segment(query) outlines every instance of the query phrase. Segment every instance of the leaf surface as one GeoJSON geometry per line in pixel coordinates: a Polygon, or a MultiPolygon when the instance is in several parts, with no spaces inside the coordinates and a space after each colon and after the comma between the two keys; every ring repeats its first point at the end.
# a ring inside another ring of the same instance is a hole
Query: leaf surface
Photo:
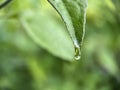
{"type": "Polygon", "coordinates": [[[86,17],[86,12],[87,0],[48,0],[58,12],[64,21],[72,40],[75,48],[75,57],[76,61],[78,59],[80,59],[81,54],[80,50],[81,52],[80,48],[84,37],[85,29],[85,20],[86,22],[85,18],[86,19],[85,15],[86,17]]]}
{"type": "Polygon", "coordinates": [[[64,25],[65,24],[62,24],[60,20],[56,20],[55,15],[50,14],[50,12],[42,12],[42,11],[39,13],[33,12],[35,11],[29,11],[31,12],[27,12],[26,15],[23,15],[20,20],[22,25],[24,29],[30,37],[32,37],[33,40],[39,45],[43,48],[50,52],[51,53],[56,56],[64,59],[65,60],[73,60],[74,54],[74,50],[73,46],[74,47],[70,38],[68,34],[65,29],[66,29],[64,25]]]}

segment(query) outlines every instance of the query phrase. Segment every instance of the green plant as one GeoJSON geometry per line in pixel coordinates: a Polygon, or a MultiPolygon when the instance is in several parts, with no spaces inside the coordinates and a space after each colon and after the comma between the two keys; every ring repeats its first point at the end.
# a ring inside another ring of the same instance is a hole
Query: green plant
{"type": "MultiPolygon", "coordinates": [[[[0,10],[0,90],[61,90],[119,90],[120,86],[120,68],[119,70],[120,64],[119,62],[120,58],[120,29],[119,31],[120,25],[119,4],[119,0],[88,0],[88,5],[86,17],[87,21],[86,26],[86,32],[84,40],[82,47],[82,56],[80,61],[74,61],[75,50],[73,42],[73,39],[76,38],[80,44],[82,41],[81,37],[77,37],[77,33],[73,35],[73,32],[77,32],[76,23],[72,24],[70,23],[77,21],[76,7],[76,3],[72,4],[70,3],[74,1],[78,2],[83,0],[49,0],[49,2],[46,0],[24,0],[24,2],[20,0],[14,0],[9,4],[0,10]],[[74,13],[76,17],[71,20],[65,21],[70,17],[74,17],[74,13]],[[64,16],[64,12],[68,12],[73,14],[67,14],[67,17],[64,16]],[[59,8],[56,3],[57,1],[62,4],[59,8]],[[61,7],[68,8],[61,11],[61,7]],[[64,1],[70,1],[69,5],[64,1]],[[70,8],[67,6],[74,6],[75,8],[70,8]],[[74,25],[75,30],[71,30],[74,25]],[[67,27],[70,26],[70,28],[67,27]]],[[[81,36],[84,36],[82,27],[78,27],[82,29],[80,29],[81,36]]],[[[80,17],[80,21],[85,18],[80,17]]],[[[81,9],[84,11],[85,8],[81,9]]],[[[85,15],[81,13],[80,15],[85,15]]],[[[1,0],[1,2],[5,0],[1,0]]]]}
{"type": "MultiPolygon", "coordinates": [[[[46,25],[45,27],[46,24],[55,23],[51,21],[55,20],[53,16],[50,17],[49,13],[46,13],[45,13],[44,8],[47,8],[43,6],[40,7],[43,7],[41,11],[37,16],[40,16],[37,18],[36,16],[31,16],[36,18],[33,19],[33,23],[31,25],[31,21],[30,24],[26,19],[26,22],[24,16],[21,21],[23,26],[28,33],[30,37],[31,36],[34,40],[35,41],[41,46],[47,50],[55,55],[65,59],[68,60],[74,60],[74,56],[76,60],[77,59],[80,59],[81,54],[80,53],[80,48],[82,44],[82,41],[84,37],[85,30],[86,12],[87,1],[85,0],[73,1],[65,0],[61,1],[55,0],[48,0],[58,12],[62,18],[66,26],[70,37],[71,37],[74,47],[74,49],[72,45],[69,46],[68,43],[69,45],[68,41],[63,42],[61,39],[67,36],[61,36],[64,34],[54,29],[60,29],[57,27],[61,27],[57,25],[52,25],[46,28],[45,29],[46,25]],[[43,18],[46,17],[49,21],[45,22],[44,25],[39,25],[44,27],[41,27],[42,32],[41,30],[35,31],[36,27],[33,26],[34,21],[36,24],[36,19],[40,21],[44,21],[43,20],[39,18],[43,18]],[[37,35],[38,31],[39,32],[42,34],[46,33],[45,34],[43,37],[42,35],[38,36],[37,35]],[[49,38],[47,38],[48,36],[44,36],[47,34],[48,35],[51,33],[49,32],[56,32],[52,34],[51,34],[49,38]],[[44,38],[48,39],[49,40],[41,40],[44,38]],[[49,20],[49,19],[53,19],[54,20],[49,20]],[[60,45],[59,47],[58,49],[58,45],[60,45]],[[56,44],[53,43],[56,42],[56,44]],[[69,47],[68,49],[66,48],[69,47]],[[41,14],[42,12],[42,16],[41,14]],[[48,14],[49,16],[48,18],[48,14]],[[46,32],[45,30],[46,29],[46,32]]],[[[65,28],[59,28],[61,29],[67,30],[65,28]]]]}

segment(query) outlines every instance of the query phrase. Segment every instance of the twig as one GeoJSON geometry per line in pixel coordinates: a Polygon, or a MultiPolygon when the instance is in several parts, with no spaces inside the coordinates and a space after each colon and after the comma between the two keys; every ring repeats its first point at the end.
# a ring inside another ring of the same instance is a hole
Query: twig
{"type": "Polygon", "coordinates": [[[13,0],[6,0],[5,2],[0,5],[0,9],[1,9],[11,2],[13,0]]]}

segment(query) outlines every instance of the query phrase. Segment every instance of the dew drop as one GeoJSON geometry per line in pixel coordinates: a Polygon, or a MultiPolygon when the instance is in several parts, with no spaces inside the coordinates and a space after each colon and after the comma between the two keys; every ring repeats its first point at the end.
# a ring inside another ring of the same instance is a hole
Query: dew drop
{"type": "Polygon", "coordinates": [[[80,60],[81,56],[80,49],[79,47],[75,47],[75,57],[74,55],[75,60],[80,60]]]}
{"type": "Polygon", "coordinates": [[[81,56],[80,47],[78,43],[76,42],[78,41],[74,41],[75,53],[75,57],[74,55],[75,60],[80,60],[81,56]]]}

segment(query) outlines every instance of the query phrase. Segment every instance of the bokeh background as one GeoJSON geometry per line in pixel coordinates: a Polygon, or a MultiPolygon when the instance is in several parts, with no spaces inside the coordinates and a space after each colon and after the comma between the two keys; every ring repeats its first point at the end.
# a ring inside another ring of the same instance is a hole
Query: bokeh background
{"type": "MultiPolygon", "coordinates": [[[[120,90],[120,0],[88,0],[87,16],[86,31],[85,37],[82,48],[82,53],[81,60],[77,61],[70,61],[73,54],[71,47],[72,47],[72,42],[69,37],[66,31],[63,23],[59,16],[56,12],[49,4],[46,0],[13,0],[10,4],[3,9],[0,10],[0,90],[120,90]]],[[[0,0],[1,2],[5,0],[0,0]]]]}

